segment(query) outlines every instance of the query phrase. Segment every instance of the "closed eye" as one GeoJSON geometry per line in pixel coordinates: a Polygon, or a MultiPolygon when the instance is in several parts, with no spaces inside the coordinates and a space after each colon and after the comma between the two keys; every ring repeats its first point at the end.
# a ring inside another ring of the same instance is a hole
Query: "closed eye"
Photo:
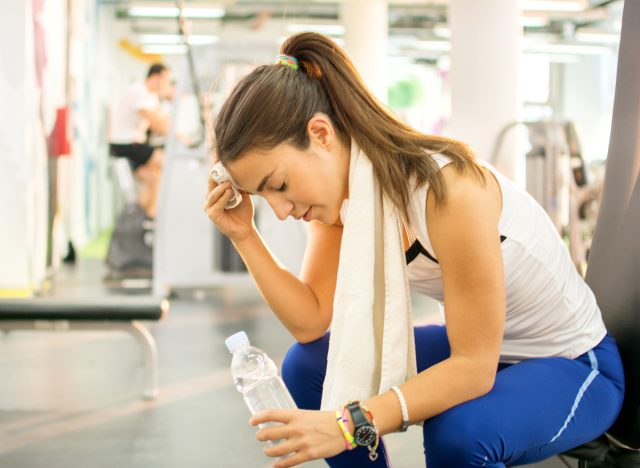
{"type": "Polygon", "coordinates": [[[287,187],[286,183],[283,183],[277,190],[277,191],[282,192],[286,191],[287,187]]]}

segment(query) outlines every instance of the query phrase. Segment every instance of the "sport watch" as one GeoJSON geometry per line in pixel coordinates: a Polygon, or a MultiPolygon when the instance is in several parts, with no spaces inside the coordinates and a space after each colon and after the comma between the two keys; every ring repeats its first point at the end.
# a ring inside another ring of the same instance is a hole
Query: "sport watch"
{"type": "Polygon", "coordinates": [[[375,443],[377,436],[377,432],[374,426],[365,416],[360,406],[359,402],[355,401],[347,404],[346,408],[348,409],[354,424],[354,432],[353,430],[354,439],[358,446],[366,447],[375,443]]]}

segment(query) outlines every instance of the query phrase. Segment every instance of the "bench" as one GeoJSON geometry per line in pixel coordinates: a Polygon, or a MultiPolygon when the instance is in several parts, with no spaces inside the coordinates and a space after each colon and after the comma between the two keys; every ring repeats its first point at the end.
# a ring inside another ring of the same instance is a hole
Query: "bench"
{"type": "Polygon", "coordinates": [[[10,331],[15,330],[33,330],[58,331],[89,330],[93,331],[114,330],[123,331],[131,334],[142,348],[144,372],[142,398],[153,399],[158,395],[158,362],[155,341],[147,329],[137,321],[158,321],[167,315],[170,306],[166,299],[151,297],[125,296],[127,297],[105,297],[98,300],[82,298],[75,299],[61,298],[31,299],[0,299],[0,330],[10,331]]]}

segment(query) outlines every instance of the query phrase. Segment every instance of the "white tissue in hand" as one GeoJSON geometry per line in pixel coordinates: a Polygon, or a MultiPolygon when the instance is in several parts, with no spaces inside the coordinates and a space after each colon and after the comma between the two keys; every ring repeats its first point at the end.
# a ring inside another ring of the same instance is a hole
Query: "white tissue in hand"
{"type": "Polygon", "coordinates": [[[242,200],[242,196],[239,191],[235,186],[229,174],[226,169],[221,162],[217,162],[211,169],[210,174],[211,179],[217,183],[220,184],[227,181],[231,181],[231,188],[233,192],[231,199],[226,203],[225,209],[230,209],[234,208],[240,204],[242,200]]]}

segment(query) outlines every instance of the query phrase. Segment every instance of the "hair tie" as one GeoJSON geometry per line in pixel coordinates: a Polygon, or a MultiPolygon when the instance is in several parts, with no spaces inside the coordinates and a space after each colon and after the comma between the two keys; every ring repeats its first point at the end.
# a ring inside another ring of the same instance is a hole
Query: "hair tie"
{"type": "Polygon", "coordinates": [[[298,61],[295,57],[283,54],[282,54],[278,56],[278,58],[275,63],[287,66],[295,70],[299,70],[299,65],[298,61]]]}

